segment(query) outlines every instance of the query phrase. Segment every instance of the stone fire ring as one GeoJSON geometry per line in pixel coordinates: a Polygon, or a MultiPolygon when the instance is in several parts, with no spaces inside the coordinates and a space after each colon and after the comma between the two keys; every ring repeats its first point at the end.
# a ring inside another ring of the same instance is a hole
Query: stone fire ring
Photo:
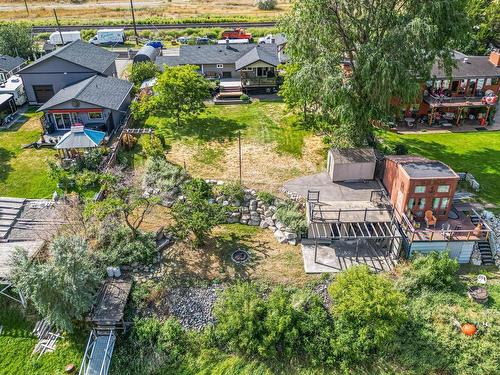
{"type": "Polygon", "coordinates": [[[245,250],[241,249],[238,249],[232,253],[231,256],[231,260],[236,263],[239,264],[243,264],[247,262],[250,258],[250,257],[249,253],[245,250]]]}

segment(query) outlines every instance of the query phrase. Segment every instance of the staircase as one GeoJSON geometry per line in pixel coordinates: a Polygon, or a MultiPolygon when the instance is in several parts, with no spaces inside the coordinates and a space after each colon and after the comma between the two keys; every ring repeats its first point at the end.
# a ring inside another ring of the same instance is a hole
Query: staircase
{"type": "Polygon", "coordinates": [[[245,103],[240,98],[243,93],[242,90],[241,85],[237,86],[237,85],[226,86],[220,85],[220,92],[215,96],[214,100],[214,104],[240,104],[245,103]]]}
{"type": "Polygon", "coordinates": [[[14,198],[0,197],[0,240],[6,239],[10,231],[16,220],[19,216],[25,203],[25,199],[18,198],[14,198]]]}
{"type": "Polygon", "coordinates": [[[492,254],[490,243],[487,241],[478,241],[478,246],[481,256],[481,260],[483,265],[494,265],[495,263],[492,254]]]}
{"type": "Polygon", "coordinates": [[[80,369],[79,375],[107,375],[110,365],[116,339],[116,337],[113,330],[109,331],[98,331],[92,330],[90,335],[80,369]]]}
{"type": "MultiPolygon", "coordinates": [[[[482,264],[485,265],[493,265],[495,264],[491,248],[489,241],[477,241],[479,252],[480,250],[482,264]]],[[[479,216],[474,213],[471,213],[470,217],[471,221],[474,225],[477,225],[481,220],[479,216]]]]}

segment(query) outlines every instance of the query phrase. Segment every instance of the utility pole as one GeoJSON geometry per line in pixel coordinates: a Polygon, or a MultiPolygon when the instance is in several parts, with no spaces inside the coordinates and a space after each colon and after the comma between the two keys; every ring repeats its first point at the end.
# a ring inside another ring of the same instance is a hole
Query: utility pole
{"type": "Polygon", "coordinates": [[[24,0],[24,2],[27,14],[29,17],[29,11],[28,7],[27,0],[24,0]]]}
{"type": "Polygon", "coordinates": [[[58,31],[60,36],[62,46],[63,45],[64,45],[63,35],[62,34],[58,18],[56,12],[55,8],[53,8],[53,12],[55,17],[56,22],[58,31]]]}
{"type": "Polygon", "coordinates": [[[242,132],[238,131],[238,143],[239,161],[239,180],[240,186],[242,183],[242,162],[241,145],[241,133],[242,132]]]}
{"type": "Polygon", "coordinates": [[[132,17],[134,32],[135,37],[136,45],[138,45],[138,35],[136,26],[135,13],[134,14],[133,0],[130,0],[130,4],[131,8],[132,17]]]}

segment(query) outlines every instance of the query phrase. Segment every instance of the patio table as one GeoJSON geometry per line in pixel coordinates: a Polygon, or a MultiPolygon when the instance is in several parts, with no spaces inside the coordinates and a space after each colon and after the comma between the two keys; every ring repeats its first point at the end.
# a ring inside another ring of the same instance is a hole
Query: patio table
{"type": "Polygon", "coordinates": [[[404,119],[408,127],[412,127],[413,126],[415,122],[415,118],[409,117],[407,117],[404,119]]]}

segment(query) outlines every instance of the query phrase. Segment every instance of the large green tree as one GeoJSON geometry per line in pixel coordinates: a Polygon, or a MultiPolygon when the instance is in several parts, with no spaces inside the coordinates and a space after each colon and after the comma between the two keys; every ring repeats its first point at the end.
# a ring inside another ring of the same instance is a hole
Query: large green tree
{"type": "MultiPolygon", "coordinates": [[[[286,52],[298,69],[284,79],[294,79],[293,75],[302,76],[306,82],[312,82],[319,98],[319,113],[333,125],[334,140],[340,146],[365,145],[373,120],[382,120],[392,112],[391,98],[400,98],[402,102],[411,103],[419,94],[419,83],[429,77],[431,67],[436,58],[442,59],[445,66],[450,66],[451,58],[448,43],[461,32],[464,21],[464,0],[423,1],[419,0],[295,0],[290,13],[282,21],[281,26],[287,35],[288,40],[286,52]]],[[[311,89],[300,89],[306,97],[310,97],[311,89]]],[[[295,80],[296,85],[302,85],[302,80],[295,80]]]]}
{"type": "Polygon", "coordinates": [[[129,79],[136,87],[140,87],[140,86],[144,81],[155,77],[159,75],[160,71],[158,67],[154,62],[150,61],[144,61],[146,62],[135,63],[132,65],[131,72],[129,79]]]}
{"type": "Polygon", "coordinates": [[[190,65],[170,67],[165,66],[164,71],[159,77],[154,89],[155,96],[145,97],[142,101],[135,103],[132,107],[132,112],[136,118],[144,118],[146,114],[162,115],[175,118],[179,127],[182,116],[198,114],[205,109],[204,101],[210,96],[210,92],[213,88],[212,83],[206,79],[197,72],[198,67],[190,65]]]}
{"type": "Polygon", "coordinates": [[[92,306],[98,285],[101,279],[100,274],[91,259],[87,243],[79,237],[74,236],[70,237],[63,236],[56,238],[52,244],[49,257],[46,261],[31,260],[24,249],[18,248],[14,254],[12,261],[13,268],[12,279],[16,288],[23,292],[42,316],[60,329],[71,331],[74,319],[80,319],[92,306]]]}
{"type": "Polygon", "coordinates": [[[11,56],[20,56],[24,58],[28,58],[32,57],[34,50],[34,46],[31,34],[31,29],[29,25],[17,23],[8,23],[0,26],[0,54],[3,54],[11,56]]]}

